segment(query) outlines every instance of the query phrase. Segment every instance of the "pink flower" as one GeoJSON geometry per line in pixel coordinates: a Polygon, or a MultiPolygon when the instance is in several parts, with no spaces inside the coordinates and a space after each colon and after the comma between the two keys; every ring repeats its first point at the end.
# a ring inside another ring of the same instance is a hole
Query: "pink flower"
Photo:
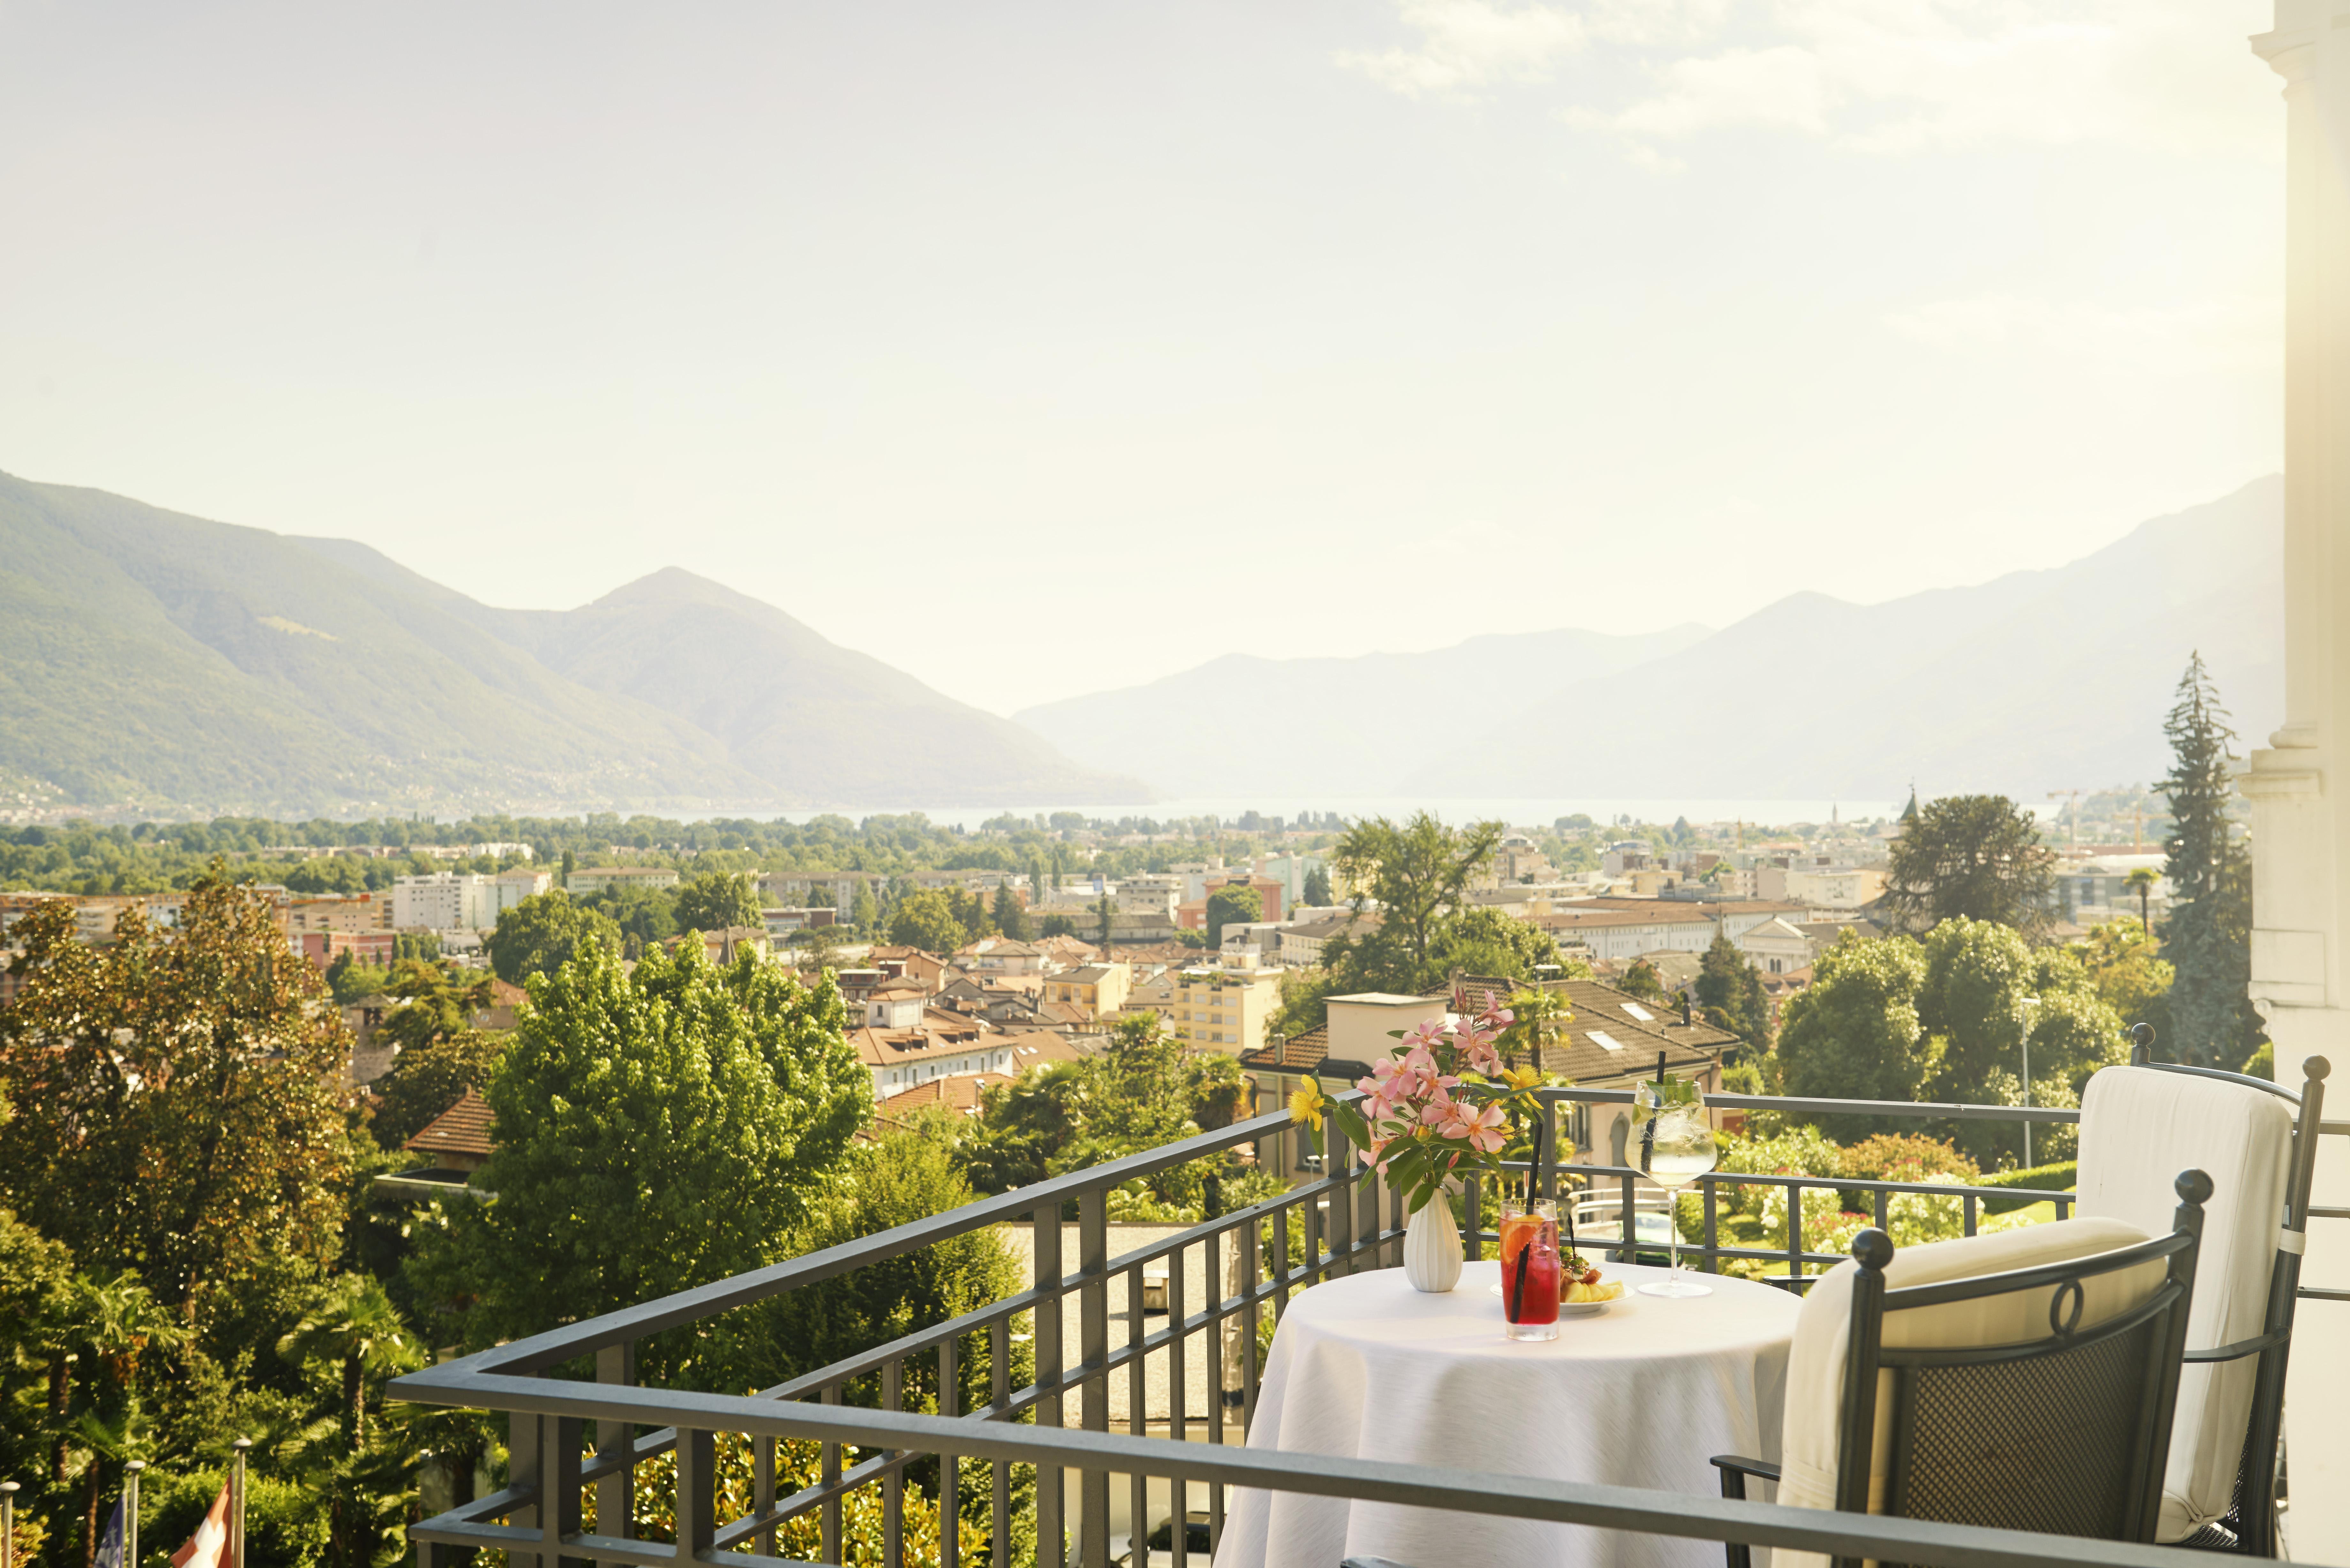
{"type": "Polygon", "coordinates": [[[1447,1026],[1442,1019],[1427,1019],[1417,1023],[1403,1036],[1403,1046],[1407,1053],[1424,1050],[1441,1044],[1447,1026]]]}
{"type": "Polygon", "coordinates": [[[1430,1118],[1432,1124],[1439,1125],[1441,1136],[1447,1138],[1467,1139],[1474,1149],[1486,1153],[1497,1152],[1504,1145],[1506,1116],[1499,1105],[1488,1106],[1481,1111],[1469,1102],[1456,1101],[1446,1106],[1440,1123],[1434,1117],[1430,1118]]]}

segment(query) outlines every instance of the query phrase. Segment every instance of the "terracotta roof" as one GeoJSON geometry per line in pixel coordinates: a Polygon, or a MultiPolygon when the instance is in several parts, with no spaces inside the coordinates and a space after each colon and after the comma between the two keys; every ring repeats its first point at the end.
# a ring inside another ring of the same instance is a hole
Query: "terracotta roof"
{"type": "Polygon", "coordinates": [[[1243,1054],[1240,1058],[1242,1066],[1267,1071],[1305,1072],[1319,1068],[1328,1057],[1328,1033],[1326,1025],[1322,1025],[1243,1054]]]}
{"type": "Polygon", "coordinates": [[[1627,909],[1617,907],[1596,907],[1580,903],[1553,906],[1553,913],[1530,917],[1530,922],[1550,932],[1622,928],[1648,925],[1713,923],[1717,916],[1708,911],[1710,907],[1689,903],[1648,909],[1627,909]]]}
{"type": "MultiPolygon", "coordinates": [[[[1629,993],[1595,981],[1566,980],[1545,988],[1564,994],[1572,1017],[1559,1024],[1554,1043],[1543,1049],[1543,1069],[1576,1085],[1652,1073],[1659,1048],[1666,1053],[1668,1068],[1693,1066],[1715,1062],[1721,1047],[1737,1042],[1738,1037],[1700,1020],[1683,1026],[1678,1007],[1644,1002],[1629,993]]],[[[1474,1002],[1481,989],[1498,988],[1504,997],[1522,984],[1495,977],[1462,976],[1462,982],[1474,1002]]]]}
{"type": "Polygon", "coordinates": [[[877,1106],[877,1116],[883,1116],[910,1111],[927,1106],[942,1105],[971,1116],[977,1114],[983,1091],[991,1086],[1012,1081],[1009,1075],[992,1072],[935,1078],[882,1099],[877,1106]]]}
{"type": "Polygon", "coordinates": [[[421,1153],[487,1156],[495,1151],[491,1136],[494,1113],[475,1091],[468,1088],[459,1101],[405,1143],[404,1147],[421,1153]]]}
{"type": "Polygon", "coordinates": [[[517,1006],[527,1000],[527,992],[524,987],[493,977],[492,981],[492,1006],[517,1006]]]}

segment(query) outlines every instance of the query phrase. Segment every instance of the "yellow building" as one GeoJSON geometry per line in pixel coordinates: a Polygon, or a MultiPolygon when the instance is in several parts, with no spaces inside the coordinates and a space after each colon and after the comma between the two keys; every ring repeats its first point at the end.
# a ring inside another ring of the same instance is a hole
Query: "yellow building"
{"type": "Polygon", "coordinates": [[[1196,967],[1171,973],[1172,990],[1168,1015],[1170,1031],[1179,1038],[1195,1044],[1237,1055],[1258,1050],[1265,1044],[1267,1025],[1280,1006],[1280,971],[1246,967],[1196,967]]]}
{"type": "Polygon", "coordinates": [[[1131,983],[1131,969],[1122,961],[1085,966],[1064,973],[1048,975],[1045,979],[1042,1000],[1050,1002],[1062,1002],[1082,1009],[1088,1022],[1097,1021],[1117,1012],[1126,1006],[1131,983]]]}

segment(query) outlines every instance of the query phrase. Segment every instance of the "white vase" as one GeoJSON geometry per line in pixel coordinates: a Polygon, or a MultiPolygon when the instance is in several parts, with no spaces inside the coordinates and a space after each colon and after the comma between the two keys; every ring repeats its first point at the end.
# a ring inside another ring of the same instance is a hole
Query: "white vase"
{"type": "Polygon", "coordinates": [[[1463,1251],[1459,1231],[1447,1198],[1440,1191],[1409,1219],[1404,1238],[1404,1269],[1408,1282],[1420,1292],[1440,1293],[1453,1291],[1462,1270],[1463,1251]]]}

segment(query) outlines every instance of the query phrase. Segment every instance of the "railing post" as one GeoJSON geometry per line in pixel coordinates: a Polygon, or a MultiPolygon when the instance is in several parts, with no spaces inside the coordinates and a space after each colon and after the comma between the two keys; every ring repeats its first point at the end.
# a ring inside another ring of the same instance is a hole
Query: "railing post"
{"type": "MultiPolygon", "coordinates": [[[[1033,1210],[1033,1285],[1041,1302],[1034,1314],[1035,1376],[1038,1397],[1034,1407],[1035,1425],[1056,1428],[1063,1425],[1062,1387],[1064,1374],[1062,1280],[1062,1222],[1057,1200],[1033,1210]]],[[[1038,1463],[1036,1477],[1037,1568],[1057,1568],[1066,1561],[1062,1470],[1055,1465],[1038,1463]]],[[[827,1560],[838,1563],[838,1553],[832,1552],[827,1560]]]]}
{"type": "MultiPolygon", "coordinates": [[[[829,1438],[821,1445],[820,1483],[826,1492],[819,1510],[824,1561],[832,1564],[842,1562],[842,1506],[839,1490],[843,1468],[842,1445],[829,1438]]],[[[819,1400],[825,1406],[837,1407],[842,1403],[840,1384],[837,1381],[824,1386],[819,1400]]]]}
{"type": "MultiPolygon", "coordinates": [[[[1097,1187],[1079,1196],[1078,1243],[1080,1349],[1084,1380],[1081,1390],[1081,1423],[1084,1430],[1104,1433],[1108,1431],[1107,1339],[1107,1251],[1106,1223],[1106,1190],[1097,1187]]],[[[1107,1568],[1108,1471],[1088,1468],[1080,1472],[1079,1562],[1087,1568],[1107,1568]]]]}
{"type": "MultiPolygon", "coordinates": [[[[596,1483],[598,1534],[615,1539],[635,1539],[633,1511],[633,1464],[625,1464],[618,1471],[600,1477],[596,1483]]],[[[636,1374],[633,1341],[602,1347],[597,1353],[597,1382],[608,1385],[633,1386],[636,1374]]],[[[596,1435],[598,1459],[616,1454],[628,1455],[632,1451],[635,1436],[634,1424],[608,1417],[598,1420],[596,1435]]],[[[621,1563],[605,1559],[603,1568],[625,1568],[621,1563]]]]}
{"type": "MultiPolygon", "coordinates": [[[[506,1518],[509,1524],[526,1529],[536,1529],[542,1516],[536,1502],[544,1501],[541,1424],[538,1416],[517,1412],[509,1414],[509,1485],[517,1490],[528,1489],[536,1494],[535,1502],[514,1510],[506,1518]]],[[[543,1563],[537,1552],[510,1547],[505,1553],[507,1568],[559,1568],[558,1563],[543,1563]]]]}
{"type": "Polygon", "coordinates": [[[715,1522],[715,1433],[706,1429],[680,1428],[676,1447],[676,1568],[685,1568],[696,1554],[711,1552],[714,1542],[715,1522]]]}
{"type": "MultiPolygon", "coordinates": [[[[992,1464],[991,1529],[990,1555],[991,1568],[1012,1568],[1011,1542],[1012,1510],[1010,1488],[1010,1461],[998,1459],[992,1464]]],[[[990,1326],[990,1364],[991,1402],[1000,1413],[995,1418],[1009,1421],[1008,1407],[1011,1394],[1009,1321],[999,1317],[990,1326]]]]}
{"type": "Polygon", "coordinates": [[[1797,1291],[1797,1282],[1804,1277],[1803,1185],[1796,1183],[1785,1188],[1787,1198],[1786,1248],[1788,1257],[1790,1291],[1797,1291]]]}
{"type": "Polygon", "coordinates": [[[564,1538],[581,1531],[581,1451],[584,1437],[584,1422],[578,1417],[542,1417],[539,1428],[550,1450],[542,1454],[543,1489],[539,1514],[541,1561],[551,1568],[560,1568],[564,1538]]]}
{"type": "MultiPolygon", "coordinates": [[[[902,1568],[904,1559],[903,1540],[903,1468],[893,1468],[883,1476],[884,1538],[882,1557],[885,1568],[902,1568]]],[[[895,1413],[902,1409],[902,1361],[893,1358],[884,1363],[881,1374],[881,1408],[895,1413]]],[[[884,1450],[885,1458],[896,1458],[898,1450],[884,1450]]]]}
{"type": "MultiPolygon", "coordinates": [[[[960,1568],[960,1456],[940,1454],[940,1535],[941,1568],[960,1568]]],[[[939,1347],[939,1372],[938,1413],[943,1417],[956,1417],[960,1412],[960,1391],[959,1341],[951,1337],[941,1341],[939,1347]]],[[[764,1549],[766,1555],[774,1555],[772,1543],[764,1549]]]]}
{"type": "Polygon", "coordinates": [[[1326,1278],[1354,1272],[1355,1229],[1352,1202],[1355,1160],[1351,1146],[1334,1120],[1326,1121],[1326,1155],[1324,1179],[1331,1183],[1327,1192],[1328,1216],[1324,1231],[1333,1262],[1326,1278]]]}
{"type": "Polygon", "coordinates": [[[1721,1272],[1718,1231],[1718,1187],[1713,1178],[1710,1175],[1701,1179],[1703,1215],[1703,1239],[1706,1272],[1717,1274],[1721,1272]]]}

